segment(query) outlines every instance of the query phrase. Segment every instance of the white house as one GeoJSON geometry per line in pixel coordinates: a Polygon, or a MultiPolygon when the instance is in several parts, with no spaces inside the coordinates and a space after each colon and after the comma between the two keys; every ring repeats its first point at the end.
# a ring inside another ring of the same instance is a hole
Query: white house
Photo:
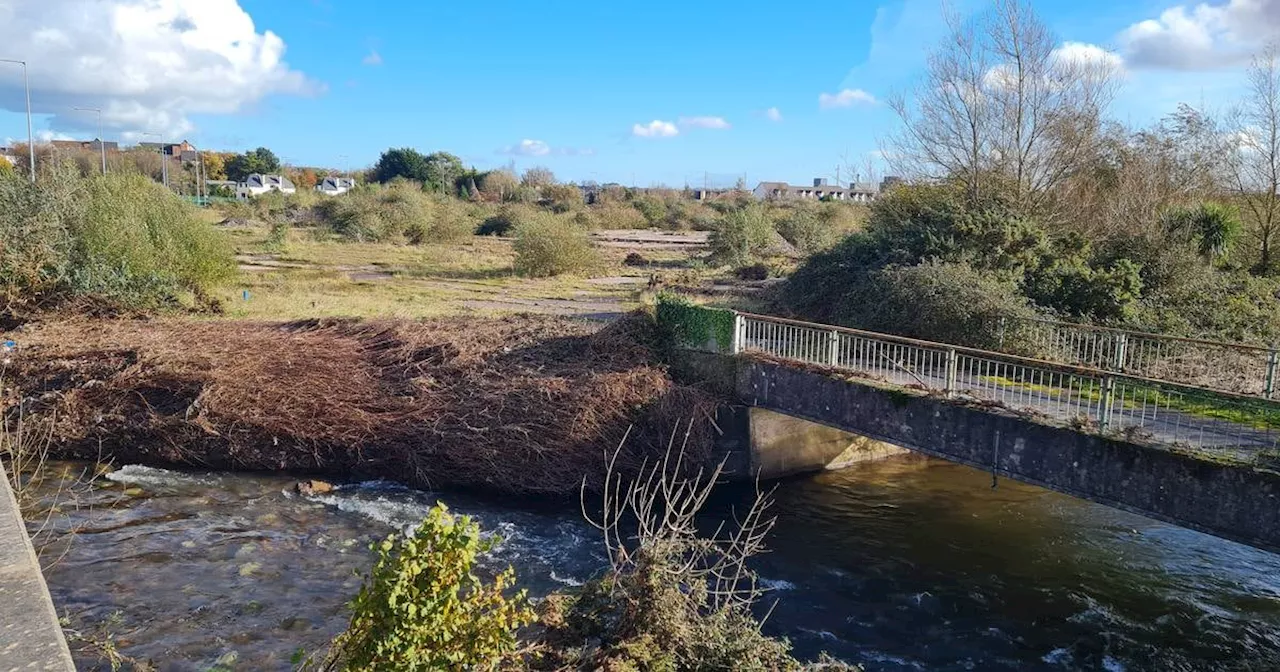
{"type": "Polygon", "coordinates": [[[282,175],[273,175],[251,174],[245,182],[237,186],[237,198],[243,199],[258,196],[271,191],[277,191],[287,195],[296,194],[296,187],[288,178],[282,175]]]}
{"type": "Polygon", "coordinates": [[[807,199],[848,201],[864,203],[874,201],[881,189],[873,183],[854,183],[847,187],[828,184],[825,178],[815,178],[812,185],[795,186],[780,182],[761,182],[753,192],[756,197],[763,200],[807,199]]]}
{"type": "Polygon", "coordinates": [[[330,176],[323,179],[315,188],[318,192],[327,195],[334,196],[343,194],[355,187],[355,180],[352,178],[336,177],[330,176]]]}

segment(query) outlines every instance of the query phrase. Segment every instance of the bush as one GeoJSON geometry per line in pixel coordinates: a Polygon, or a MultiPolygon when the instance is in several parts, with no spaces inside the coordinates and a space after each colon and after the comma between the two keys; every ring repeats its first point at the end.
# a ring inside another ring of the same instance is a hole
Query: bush
{"type": "Polygon", "coordinates": [[[521,223],[513,232],[516,238],[513,247],[516,254],[515,269],[517,273],[535,277],[553,276],[570,273],[584,273],[600,264],[600,258],[587,232],[577,225],[543,214],[521,223]]]}
{"type": "Polygon", "coordinates": [[[604,229],[643,229],[649,226],[648,220],[635,208],[623,203],[607,202],[591,209],[598,227],[604,229]]]}
{"type": "Polygon", "coordinates": [[[345,194],[322,201],[316,208],[320,221],[335,233],[347,239],[362,242],[388,241],[402,239],[414,243],[441,242],[459,239],[463,225],[469,234],[470,225],[461,213],[466,206],[448,197],[434,196],[425,193],[417,183],[397,180],[385,186],[372,185],[360,187],[345,194]]]}
{"type": "Polygon", "coordinates": [[[80,179],[71,166],[54,165],[35,186],[16,176],[0,177],[0,310],[9,312],[83,297],[121,309],[148,310],[174,305],[192,296],[201,297],[217,284],[235,274],[231,250],[223,237],[201,219],[195,209],[162,187],[139,175],[117,174],[80,179]]]}
{"type": "Polygon", "coordinates": [[[733,209],[719,219],[709,241],[712,256],[720,263],[736,266],[744,265],[750,263],[771,246],[776,236],[776,231],[762,209],[756,205],[743,208],[733,209]]]}
{"type": "Polygon", "coordinates": [[[163,187],[140,175],[127,175],[96,177],[87,181],[86,207],[82,219],[73,225],[72,283],[79,293],[97,295],[127,306],[156,307],[173,301],[181,291],[202,293],[234,275],[235,268],[230,247],[225,239],[201,219],[196,210],[163,187]]]}
{"type": "Polygon", "coordinates": [[[497,213],[485,219],[477,230],[477,235],[507,236],[512,234],[513,230],[539,216],[538,211],[531,207],[515,204],[509,204],[501,207],[497,213]]]}
{"type": "Polygon", "coordinates": [[[491,550],[498,540],[483,536],[479,527],[468,517],[454,518],[443,505],[437,505],[406,538],[393,534],[373,548],[379,557],[352,605],[352,616],[348,629],[335,640],[324,669],[420,671],[452,669],[493,669],[516,649],[518,629],[534,620],[523,590],[510,598],[504,594],[516,581],[511,568],[498,574],[491,583],[485,583],[473,571],[478,556],[491,550]]]}
{"type": "Polygon", "coordinates": [[[872,286],[845,306],[846,321],[869,329],[936,341],[993,349],[999,345],[998,323],[1001,317],[1030,318],[1036,315],[1014,282],[1003,280],[991,273],[977,270],[966,264],[928,261],[911,267],[889,267],[875,274],[872,286]]]}

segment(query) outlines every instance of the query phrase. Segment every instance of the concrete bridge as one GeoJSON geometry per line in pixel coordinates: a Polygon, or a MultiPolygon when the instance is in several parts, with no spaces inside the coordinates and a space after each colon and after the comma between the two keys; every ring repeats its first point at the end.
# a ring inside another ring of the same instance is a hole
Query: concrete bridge
{"type": "Polygon", "coordinates": [[[713,384],[740,403],[718,417],[736,473],[777,477],[909,449],[1271,551],[1280,553],[1280,472],[1272,458],[1280,453],[1280,405],[1269,400],[1106,371],[882,334],[740,313],[700,321],[733,325],[731,334],[681,333],[680,316],[659,310],[659,319],[678,336],[677,368],[686,376],[713,384]]]}

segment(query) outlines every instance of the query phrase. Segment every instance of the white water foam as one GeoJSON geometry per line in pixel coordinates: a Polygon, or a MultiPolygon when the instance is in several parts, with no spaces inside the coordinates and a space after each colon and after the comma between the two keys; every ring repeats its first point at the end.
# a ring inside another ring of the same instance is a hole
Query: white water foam
{"type": "Polygon", "coordinates": [[[336,508],[341,511],[356,514],[376,522],[389,526],[406,533],[421,522],[430,510],[431,506],[411,501],[395,501],[382,496],[372,499],[327,494],[309,497],[310,500],[336,508]]]}
{"type": "Polygon", "coordinates": [[[158,487],[169,487],[181,485],[216,485],[216,481],[211,478],[195,476],[187,473],[138,465],[127,465],[105,475],[108,480],[126,484],[140,485],[158,487]]]}
{"type": "Polygon", "coordinates": [[[573,587],[578,587],[584,585],[584,581],[576,579],[572,577],[559,577],[553,569],[549,574],[549,578],[559,583],[573,587]]]}
{"type": "Polygon", "coordinates": [[[769,590],[780,591],[794,590],[797,585],[785,580],[777,580],[760,577],[759,582],[762,586],[769,590]]]}

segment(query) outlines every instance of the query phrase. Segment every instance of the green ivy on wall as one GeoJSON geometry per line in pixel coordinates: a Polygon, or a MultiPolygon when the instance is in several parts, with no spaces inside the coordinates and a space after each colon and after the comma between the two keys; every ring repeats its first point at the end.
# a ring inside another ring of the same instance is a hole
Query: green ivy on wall
{"type": "Polygon", "coordinates": [[[731,350],[733,341],[734,315],[732,311],[698,306],[687,299],[678,295],[663,293],[657,298],[656,319],[658,325],[668,337],[672,345],[680,348],[703,349],[718,347],[720,351],[727,352],[731,350]]]}

